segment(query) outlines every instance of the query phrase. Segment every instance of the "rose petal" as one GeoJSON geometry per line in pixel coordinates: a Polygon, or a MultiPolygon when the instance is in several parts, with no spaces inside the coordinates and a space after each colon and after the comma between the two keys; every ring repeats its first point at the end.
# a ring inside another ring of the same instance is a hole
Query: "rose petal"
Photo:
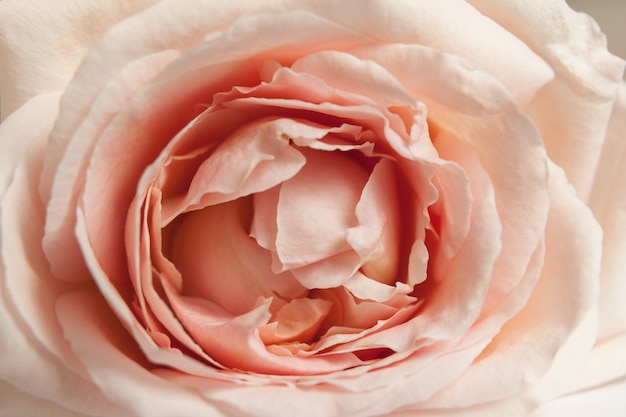
{"type": "MultiPolygon", "coordinates": [[[[56,417],[86,417],[86,414],[79,414],[64,407],[55,402],[38,397],[32,396],[21,390],[20,390],[5,382],[0,382],[0,397],[2,401],[3,412],[10,416],[48,416],[52,415],[56,417]]],[[[131,414],[126,414],[120,409],[114,411],[121,413],[120,416],[131,417],[131,414]]],[[[113,408],[113,404],[108,405],[113,408]]]]}
{"type": "Polygon", "coordinates": [[[369,277],[386,284],[391,284],[398,279],[398,267],[400,252],[401,237],[400,220],[395,172],[393,163],[386,159],[381,159],[374,168],[363,190],[355,212],[360,225],[347,229],[347,240],[363,261],[362,272],[369,277]]]}
{"type": "Polygon", "coordinates": [[[625,293],[626,287],[626,221],[624,210],[626,206],[626,169],[626,102],[626,85],[622,84],[617,100],[614,106],[608,133],[599,166],[591,199],[591,207],[604,230],[603,253],[599,302],[600,316],[600,327],[598,337],[600,341],[622,334],[626,331],[626,305],[620,295],[625,293]]]}
{"type": "Polygon", "coordinates": [[[199,298],[185,297],[170,292],[169,298],[177,315],[190,333],[209,355],[226,367],[265,374],[284,375],[313,375],[331,373],[358,365],[362,362],[351,353],[318,356],[304,359],[288,355],[276,355],[267,350],[259,334],[258,328],[267,324],[270,318],[269,307],[269,300],[242,315],[234,316],[220,309],[215,304],[199,298]]]}
{"type": "MultiPolygon", "coordinates": [[[[370,1],[366,8],[357,0],[344,2],[340,6],[331,2],[312,1],[308,2],[308,7],[325,17],[340,22],[357,31],[373,38],[379,43],[395,43],[425,45],[441,51],[462,57],[476,67],[497,77],[514,96],[516,103],[522,106],[530,100],[540,88],[552,78],[553,73],[546,63],[517,38],[506,31],[498,24],[485,16],[464,1],[436,4],[427,0],[398,2],[391,5],[385,0],[370,1]],[[420,18],[416,25],[416,16],[420,18]]],[[[380,62],[385,66],[385,59],[381,57],[380,62]]],[[[417,66],[408,68],[421,68],[417,66]]]]}
{"type": "Polygon", "coordinates": [[[342,285],[347,289],[356,297],[365,300],[372,300],[381,303],[387,302],[397,295],[402,294],[407,294],[413,291],[411,287],[401,282],[396,282],[394,287],[372,279],[360,273],[356,273],[342,285]]]}
{"type": "Polygon", "coordinates": [[[268,298],[273,297],[291,299],[299,296],[306,291],[289,273],[275,275],[271,269],[271,258],[269,253],[260,247],[247,234],[246,223],[251,212],[249,201],[239,200],[234,202],[208,207],[202,210],[189,213],[176,224],[173,239],[165,245],[170,248],[168,256],[183,276],[183,294],[213,301],[232,313],[243,314],[255,305],[259,297],[268,298]],[[199,246],[205,249],[198,250],[199,246]]]}
{"type": "Polygon", "coordinates": [[[321,288],[332,288],[340,286],[348,280],[359,268],[361,264],[361,259],[352,249],[336,254],[316,262],[290,270],[294,277],[305,287],[310,289],[321,288]]]}
{"type": "MultiPolygon", "coordinates": [[[[392,150],[406,158],[413,159],[413,148],[433,154],[432,146],[428,149],[428,142],[426,123],[426,111],[423,104],[411,101],[404,106],[385,106],[369,97],[343,90],[340,86],[330,86],[320,79],[308,73],[298,73],[288,68],[279,68],[273,75],[271,82],[263,83],[251,88],[236,87],[227,93],[217,94],[212,104],[256,114],[260,117],[279,114],[294,118],[307,118],[318,119],[324,124],[339,126],[349,123],[364,125],[373,130],[378,138],[378,147],[385,150],[392,150]]],[[[377,78],[394,79],[385,70],[377,65],[356,59],[345,53],[336,53],[321,54],[336,65],[350,66],[343,70],[350,71],[363,84],[377,78]]],[[[396,93],[406,99],[407,92],[400,88],[396,93]]],[[[307,61],[302,65],[306,68],[307,61]]],[[[313,58],[320,54],[313,54],[313,58]]]]}
{"type": "MultiPolygon", "coordinates": [[[[546,251],[545,262],[539,279],[528,302],[517,316],[507,322],[481,356],[457,382],[441,393],[425,406],[432,407],[450,406],[461,407],[478,402],[489,402],[512,396],[528,384],[536,383],[548,370],[557,352],[588,315],[597,295],[601,252],[601,231],[587,207],[577,199],[572,186],[568,184],[562,171],[551,165],[550,174],[551,209],[546,231],[546,251]],[[568,236],[568,246],[561,245],[562,236],[568,236]],[[524,367],[519,366],[519,361],[524,361],[524,367]]],[[[585,338],[593,340],[593,331],[585,334],[585,338]]],[[[581,345],[591,346],[589,341],[581,345]]]]}
{"type": "Polygon", "coordinates": [[[230,137],[207,158],[198,169],[191,183],[185,199],[181,204],[186,210],[198,209],[211,205],[218,204],[254,193],[264,191],[294,176],[302,167],[305,163],[305,158],[296,150],[289,146],[289,142],[277,134],[272,125],[262,121],[248,124],[230,137]]]}
{"type": "Polygon", "coordinates": [[[0,253],[2,261],[3,280],[2,285],[8,299],[18,315],[22,317],[35,335],[36,339],[48,350],[66,361],[69,368],[75,371],[81,368],[77,363],[61,334],[56,317],[50,313],[54,308],[55,301],[58,296],[73,289],[54,277],[47,268],[47,263],[40,249],[44,220],[44,209],[39,199],[36,185],[45,152],[46,136],[42,135],[33,139],[15,169],[12,181],[1,199],[0,218],[0,253]]]}
{"type": "MultiPolygon", "coordinates": [[[[3,303],[0,306],[0,323],[3,333],[3,337],[0,346],[1,357],[0,362],[0,377],[4,380],[10,380],[12,384],[27,393],[39,399],[45,399],[53,403],[58,403],[62,402],[64,406],[79,413],[99,413],[104,416],[109,411],[111,416],[131,417],[128,411],[116,405],[103,395],[98,388],[90,381],[69,370],[65,364],[34,341],[33,334],[28,331],[28,327],[13,316],[11,312],[6,309],[7,305],[3,303]]],[[[13,397],[3,397],[8,391],[3,391],[0,395],[2,399],[3,411],[7,411],[6,407],[13,397]]],[[[23,413],[25,404],[18,404],[23,413]]],[[[68,417],[77,415],[68,411],[68,417]]],[[[13,390],[9,391],[13,395],[13,390]]]]}
{"type": "Polygon", "coordinates": [[[170,307],[157,291],[156,287],[168,285],[182,287],[182,279],[175,267],[158,251],[150,248],[162,248],[162,239],[160,227],[160,209],[158,192],[154,190],[149,190],[149,201],[142,206],[134,203],[129,212],[129,217],[126,238],[129,272],[135,292],[133,299],[133,304],[138,304],[138,309],[139,318],[143,323],[149,336],[153,339],[155,343],[165,349],[178,353],[178,348],[172,346],[172,342],[178,342],[203,359],[210,363],[210,359],[185,331],[181,324],[172,312],[170,307]],[[167,284],[162,283],[167,279],[167,284]]]}
{"type": "MultiPolygon", "coordinates": [[[[167,52],[158,55],[145,57],[129,64],[121,73],[104,87],[103,93],[94,103],[87,121],[79,127],[75,133],[75,137],[67,146],[66,153],[60,156],[60,160],[50,161],[58,150],[53,131],[51,142],[46,155],[42,176],[41,191],[44,201],[48,201],[47,208],[46,233],[43,244],[53,272],[62,279],[73,281],[87,280],[88,276],[73,233],[73,228],[76,220],[74,210],[84,181],[88,158],[93,150],[93,140],[100,134],[101,130],[139,89],[143,88],[149,80],[178,54],[167,52]]],[[[65,106],[57,125],[72,114],[65,106]]]]}
{"type": "Polygon", "coordinates": [[[346,239],[347,230],[356,223],[355,211],[361,191],[367,182],[368,173],[355,161],[345,154],[302,150],[303,154],[306,158],[306,164],[295,176],[281,184],[277,212],[277,220],[276,252],[285,269],[301,267],[321,260],[349,249],[346,239]]]}
{"type": "Polygon", "coordinates": [[[287,341],[296,341],[307,342],[314,337],[323,321],[326,317],[331,308],[332,304],[328,301],[321,299],[295,298],[283,306],[276,314],[274,318],[275,321],[259,329],[262,340],[266,344],[283,343],[287,341]]]}
{"type": "Polygon", "coordinates": [[[97,294],[88,292],[67,294],[58,300],[57,310],[62,323],[65,337],[70,341],[73,349],[84,364],[92,379],[102,392],[114,403],[138,415],[165,416],[172,415],[171,404],[176,404],[176,411],[191,416],[205,416],[209,413],[218,413],[215,405],[204,400],[193,391],[171,383],[164,379],[154,375],[147,369],[142,366],[141,353],[133,346],[128,344],[127,334],[116,321],[109,320],[110,309],[97,294]],[[128,395],[128,392],[142,395],[128,395]]]}
{"type": "MultiPolygon", "coordinates": [[[[110,308],[138,345],[147,359],[153,363],[163,364],[190,374],[207,376],[220,379],[229,377],[218,374],[215,369],[187,355],[181,355],[171,349],[162,349],[139,321],[130,307],[131,301],[123,297],[102,268],[95,256],[92,245],[86,233],[85,220],[82,211],[78,209],[77,218],[76,235],[87,264],[98,287],[100,293],[106,300],[110,308]]],[[[168,290],[169,281],[162,281],[163,288],[168,290]]],[[[208,360],[208,364],[219,365],[208,360]]],[[[128,296],[126,290],[124,294],[128,296]]]]}
{"type": "MultiPolygon", "coordinates": [[[[0,184],[7,184],[7,189],[2,191],[0,211],[0,319],[2,334],[0,340],[0,378],[8,381],[30,394],[53,401],[61,401],[66,407],[79,412],[92,412],[103,413],[109,411],[126,417],[126,412],[106,399],[89,380],[62,335],[54,310],[56,297],[72,289],[51,275],[40,247],[43,227],[43,209],[38,195],[37,182],[40,174],[47,136],[45,132],[52,128],[52,117],[56,114],[58,94],[38,96],[28,102],[0,125],[0,146],[14,156],[12,173],[0,171],[0,184]],[[40,123],[33,124],[28,112],[36,109],[41,116],[40,123]],[[23,143],[13,140],[15,131],[27,135],[20,137],[23,143]]],[[[8,411],[4,407],[7,398],[3,397],[3,411],[8,411]]]]}
{"type": "MultiPolygon", "coordinates": [[[[215,52],[196,55],[190,52],[194,59],[184,60],[180,67],[172,67],[153,82],[152,86],[133,98],[127,105],[107,126],[97,141],[86,176],[81,204],[84,204],[91,243],[99,260],[106,260],[102,265],[110,277],[122,277],[126,275],[124,263],[123,244],[119,231],[123,229],[125,221],[125,208],[129,206],[134,194],[134,188],[146,166],[156,159],[166,143],[180,131],[194,112],[198,102],[227,85],[237,85],[236,80],[258,80],[258,66],[237,65],[228,60],[234,58],[231,54],[248,51],[252,54],[261,54],[269,49],[276,53],[282,48],[292,54],[294,48],[309,45],[314,49],[322,46],[315,43],[319,40],[321,26],[327,29],[326,36],[352,45],[355,41],[354,35],[309,13],[295,13],[284,25],[278,25],[283,34],[275,33],[274,44],[258,43],[257,30],[265,30],[269,25],[276,30],[276,20],[261,16],[253,18],[245,27],[240,24],[234,25],[229,32],[209,39],[198,47],[204,51],[215,52]],[[125,149],[129,136],[133,138],[133,152],[117,152],[112,150],[125,149]],[[292,40],[291,34],[297,32],[300,38],[292,40]],[[168,97],[167,107],[162,101],[162,97],[168,97]],[[190,81],[183,85],[180,80],[190,81]],[[112,171],[111,165],[119,168],[112,171]],[[107,204],[102,204],[104,197],[107,204]]],[[[77,76],[76,83],[86,82],[77,76]]],[[[65,128],[58,125],[59,133],[65,128]]]]}
{"type": "Polygon", "coordinates": [[[626,360],[624,360],[623,352],[626,348],[626,335],[622,334],[613,338],[596,343],[591,352],[584,362],[582,372],[573,379],[570,392],[587,389],[600,386],[621,379],[626,372],[626,360]]]}
{"type": "Polygon", "coordinates": [[[591,415],[596,414],[606,416],[619,416],[626,413],[626,398],[623,393],[626,389],[626,380],[623,379],[613,384],[610,384],[596,389],[567,396],[546,404],[533,412],[530,417],[545,417],[583,415],[591,415]]]}
{"type": "Polygon", "coordinates": [[[544,233],[549,203],[546,177],[547,173],[545,149],[540,135],[531,121],[518,110],[503,87],[489,75],[472,69],[457,58],[414,45],[395,45],[361,49],[354,53],[366,59],[383,60],[387,69],[428,105],[431,122],[438,128],[449,131],[460,139],[469,140],[478,153],[482,165],[493,183],[498,211],[497,217],[503,221],[502,241],[506,243],[496,265],[497,286],[492,290],[505,295],[519,282],[531,257],[544,233]],[[415,77],[409,68],[421,67],[421,77],[415,77]]]}
{"type": "Polygon", "coordinates": [[[383,67],[372,61],[362,61],[347,53],[342,53],[334,51],[323,51],[306,55],[296,61],[291,65],[291,69],[296,72],[313,76],[321,80],[326,84],[344,93],[348,92],[362,96],[365,88],[363,82],[367,80],[366,98],[385,107],[392,106],[405,106],[417,107],[418,103],[415,98],[409,94],[403,86],[386,71],[383,67]]]}
{"type": "Polygon", "coordinates": [[[48,136],[58,112],[59,92],[37,96],[24,104],[21,111],[16,111],[2,122],[0,130],[0,197],[9,185],[16,166],[28,147],[35,138],[42,140],[48,136]],[[39,116],[38,123],[31,123],[33,113],[39,116]]]}
{"type": "Polygon", "coordinates": [[[557,77],[544,88],[530,104],[528,110],[541,131],[550,157],[556,164],[564,168],[569,179],[575,186],[583,202],[588,199],[593,180],[592,172],[596,169],[606,132],[607,123],[618,86],[622,83],[624,61],[610,54],[606,48],[606,39],[593,19],[587,15],[575,12],[564,2],[552,1],[532,4],[513,1],[492,2],[481,0],[470,1],[485,15],[492,18],[532,48],[534,52],[550,64],[557,77]]]}
{"type": "MultiPolygon", "coordinates": [[[[48,155],[46,165],[57,167],[72,134],[83,124],[92,105],[107,84],[121,72],[129,63],[146,56],[157,55],[169,50],[185,50],[193,46],[196,52],[188,53],[189,59],[185,59],[162,75],[161,79],[166,85],[175,80],[175,88],[167,94],[157,93],[158,97],[168,96],[170,108],[175,107],[177,101],[191,91],[204,91],[205,97],[210,95],[202,88],[206,83],[213,84],[222,77],[224,86],[237,85],[232,82],[232,78],[246,79],[256,68],[249,68],[245,71],[231,63],[245,57],[251,57],[270,49],[280,46],[300,45],[294,49],[301,53],[306,48],[313,50],[322,50],[330,44],[354,45],[364,43],[364,38],[339,26],[302,12],[280,18],[283,23],[277,23],[274,17],[258,16],[233,24],[234,19],[241,17],[241,9],[235,2],[219,5],[191,0],[183,0],[190,2],[188,7],[179,2],[158,2],[151,8],[127,19],[107,32],[102,39],[89,53],[64,95],[63,107],[68,109],[63,120],[59,121],[51,138],[52,148],[48,155]],[[255,33],[276,33],[271,43],[264,37],[256,37],[255,33]],[[229,37],[214,31],[229,27],[229,37]],[[163,25],[163,21],[174,22],[178,20],[185,25],[163,25]],[[209,33],[217,34],[202,44],[202,38],[209,33]],[[160,40],[156,43],[152,38],[157,32],[160,40]],[[300,39],[293,38],[294,33],[301,35],[300,39]],[[205,19],[205,15],[211,15],[213,19],[205,19]],[[131,44],[126,41],[130,38],[134,39],[131,44]],[[266,26],[270,26],[272,31],[266,30],[266,26]],[[287,36],[281,35],[281,29],[287,36]],[[107,66],[101,65],[106,60],[107,66]]],[[[281,9],[282,5],[276,4],[252,5],[246,4],[248,13],[253,14],[258,10],[281,9]]],[[[201,101],[194,94],[189,100],[194,105],[201,101]]],[[[49,185],[43,187],[45,195],[48,191],[49,185]]],[[[161,102],[155,98],[153,102],[161,102]]]]}
{"type": "Polygon", "coordinates": [[[97,1],[84,1],[68,0],[61,8],[55,1],[43,1],[35,4],[12,0],[4,0],[0,7],[0,71],[3,75],[0,79],[0,94],[3,98],[2,119],[31,98],[40,94],[64,89],[76,70],[87,51],[110,26],[130,15],[150,6],[155,0],[142,0],[131,3],[123,1],[111,1],[105,5],[97,1]],[[86,21],[91,22],[87,26],[80,23],[86,21]]]}

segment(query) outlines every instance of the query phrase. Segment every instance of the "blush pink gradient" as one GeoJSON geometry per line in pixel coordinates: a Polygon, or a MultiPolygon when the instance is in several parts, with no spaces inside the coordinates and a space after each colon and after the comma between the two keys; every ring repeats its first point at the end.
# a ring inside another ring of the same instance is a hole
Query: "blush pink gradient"
{"type": "Polygon", "coordinates": [[[19,17],[42,12],[9,0],[0,5],[0,21],[13,22],[0,30],[3,120],[0,126],[1,377],[28,393],[90,416],[266,415],[279,404],[281,413],[304,416],[526,416],[542,403],[574,391],[620,379],[626,373],[618,352],[626,334],[626,314],[619,296],[624,287],[624,194],[612,187],[624,183],[624,62],[606,51],[603,36],[592,20],[555,1],[535,5],[512,0],[495,3],[478,0],[437,5],[425,1],[234,1],[218,6],[214,1],[190,0],[86,7],[68,0],[66,9],[53,12],[49,20],[62,29],[49,40],[33,36],[22,43],[12,43],[17,32],[33,26],[19,17]],[[44,75],[37,59],[66,50],[76,32],[82,43],[44,75]],[[49,46],[30,55],[26,44],[37,38],[49,46]],[[84,27],[103,8],[103,26],[84,27]]]}

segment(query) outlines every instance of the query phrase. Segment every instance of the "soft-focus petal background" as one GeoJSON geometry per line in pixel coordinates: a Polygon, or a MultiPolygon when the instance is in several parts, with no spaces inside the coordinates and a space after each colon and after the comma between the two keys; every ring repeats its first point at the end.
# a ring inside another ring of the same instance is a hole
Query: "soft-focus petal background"
{"type": "MultiPolygon", "coordinates": [[[[579,417],[586,416],[621,417],[626,415],[626,378],[615,383],[586,392],[564,397],[545,405],[535,412],[531,417],[579,417]]],[[[577,10],[583,11],[593,16],[599,24],[608,38],[608,47],[615,54],[626,59],[626,4],[626,0],[566,0],[571,7],[577,10]]],[[[5,383],[0,383],[0,417],[45,417],[49,416],[66,417],[80,417],[80,415],[66,410],[50,402],[33,398],[17,390],[5,383]]]]}

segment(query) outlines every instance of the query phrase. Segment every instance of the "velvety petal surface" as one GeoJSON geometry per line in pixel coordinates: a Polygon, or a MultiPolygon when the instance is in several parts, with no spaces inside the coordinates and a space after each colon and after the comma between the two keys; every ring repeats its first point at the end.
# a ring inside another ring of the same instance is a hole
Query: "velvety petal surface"
{"type": "Polygon", "coordinates": [[[564,169],[568,178],[576,188],[581,199],[588,200],[593,182],[593,174],[598,164],[608,122],[617,90],[622,81],[624,61],[608,52],[606,48],[606,38],[594,20],[588,15],[571,10],[566,2],[553,0],[539,3],[527,1],[513,1],[491,2],[483,0],[471,0],[470,3],[487,16],[493,19],[524,42],[554,70],[555,78],[543,88],[529,104],[527,109],[540,129],[550,158],[564,169]]]}
{"type": "Polygon", "coordinates": [[[53,401],[61,402],[68,408],[79,411],[104,413],[108,410],[121,416],[128,416],[127,412],[110,403],[98,390],[84,374],[82,366],[76,359],[60,332],[60,326],[54,313],[56,297],[73,289],[54,277],[48,269],[40,244],[43,233],[44,210],[38,197],[37,182],[41,169],[46,140],[45,132],[52,128],[51,116],[56,115],[58,95],[53,94],[38,97],[30,101],[0,125],[0,139],[4,148],[9,147],[16,157],[14,171],[9,175],[3,175],[1,182],[7,186],[1,198],[0,221],[0,297],[0,326],[2,333],[0,340],[0,378],[9,381],[23,391],[53,401]],[[34,129],[30,119],[19,113],[34,109],[40,111],[42,123],[34,129]],[[26,143],[10,148],[17,132],[29,134],[20,138],[26,143]],[[23,156],[18,156],[20,146],[24,148],[23,156]]]}
{"type": "Polygon", "coordinates": [[[39,94],[63,90],[68,83],[89,49],[111,25],[153,4],[155,0],[141,0],[130,3],[116,0],[106,4],[96,1],[67,1],[60,5],[54,1],[43,1],[35,4],[14,0],[5,0],[0,6],[0,72],[0,94],[3,98],[1,120],[31,98],[39,94]]]}

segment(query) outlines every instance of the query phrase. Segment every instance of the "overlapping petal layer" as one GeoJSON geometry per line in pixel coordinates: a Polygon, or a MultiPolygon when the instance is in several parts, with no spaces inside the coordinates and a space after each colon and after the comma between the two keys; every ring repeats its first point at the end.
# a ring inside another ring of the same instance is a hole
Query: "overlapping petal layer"
{"type": "MultiPolygon", "coordinates": [[[[594,114],[580,121],[580,135],[609,113],[617,64],[603,55],[610,68],[597,87],[578,92],[572,79],[596,73],[580,64],[564,71],[558,64],[569,58],[557,33],[553,50],[544,50],[531,34],[508,21],[509,6],[476,5],[483,14],[459,0],[448,14],[431,2],[412,2],[407,10],[378,1],[338,4],[303,0],[253,6],[234,0],[222,8],[209,1],[188,0],[185,7],[166,0],[111,29],[88,55],[65,94],[46,151],[40,141],[15,168],[2,171],[1,252],[10,332],[28,327],[46,356],[42,363],[54,374],[64,365],[101,407],[125,407],[139,414],[168,415],[173,410],[167,401],[134,400],[124,393],[139,384],[148,392],[184,402],[188,413],[266,415],[268,398],[280,398],[285,411],[314,416],[369,416],[395,411],[411,413],[523,413],[562,388],[550,380],[564,363],[580,356],[579,350],[557,352],[588,315],[596,295],[601,243],[597,224],[545,152],[560,162],[585,199],[589,180],[570,173],[576,160],[592,167],[598,156],[593,144],[604,132],[597,132],[588,140],[576,135],[576,146],[562,154],[551,123],[531,118],[561,90],[575,98],[587,94],[599,103],[594,114]],[[450,44],[448,35],[461,29],[473,35],[450,44]],[[513,63],[490,49],[515,51],[513,63]],[[26,204],[33,221],[27,225],[19,207],[26,204]],[[531,386],[548,372],[541,394],[531,386]],[[371,25],[381,15],[395,26],[371,25]],[[118,45],[130,33],[139,34],[133,43],[118,45]],[[256,7],[282,12],[255,16],[256,7]],[[161,24],[163,20],[188,22],[185,27],[161,24]],[[519,39],[486,17],[494,16],[519,39]],[[311,10],[282,13],[299,5],[311,10]],[[419,14],[423,26],[406,20],[419,14]],[[12,233],[23,239],[7,245],[12,233]],[[115,385],[123,373],[127,378],[123,386],[115,385]],[[26,302],[34,293],[42,303],[26,302]],[[157,43],[151,35],[163,29],[157,43]]],[[[594,189],[595,213],[606,224],[619,217],[620,193],[608,200],[602,187],[594,189]]],[[[0,130],[41,137],[17,111],[0,130]]],[[[619,256],[609,251],[604,256],[605,280],[613,284],[619,256]]],[[[593,325],[574,334],[589,347],[593,325]]],[[[620,332],[620,320],[601,329],[606,337],[620,332]]],[[[619,310],[608,294],[601,315],[619,310]]],[[[50,395],[68,398],[66,384],[50,395]]],[[[610,165],[601,175],[620,179],[610,165]]],[[[83,410],[85,403],[71,399],[72,408],[83,410]]],[[[558,127],[570,119],[555,118],[558,127]]],[[[574,98],[569,109],[579,111],[574,98]]]]}

